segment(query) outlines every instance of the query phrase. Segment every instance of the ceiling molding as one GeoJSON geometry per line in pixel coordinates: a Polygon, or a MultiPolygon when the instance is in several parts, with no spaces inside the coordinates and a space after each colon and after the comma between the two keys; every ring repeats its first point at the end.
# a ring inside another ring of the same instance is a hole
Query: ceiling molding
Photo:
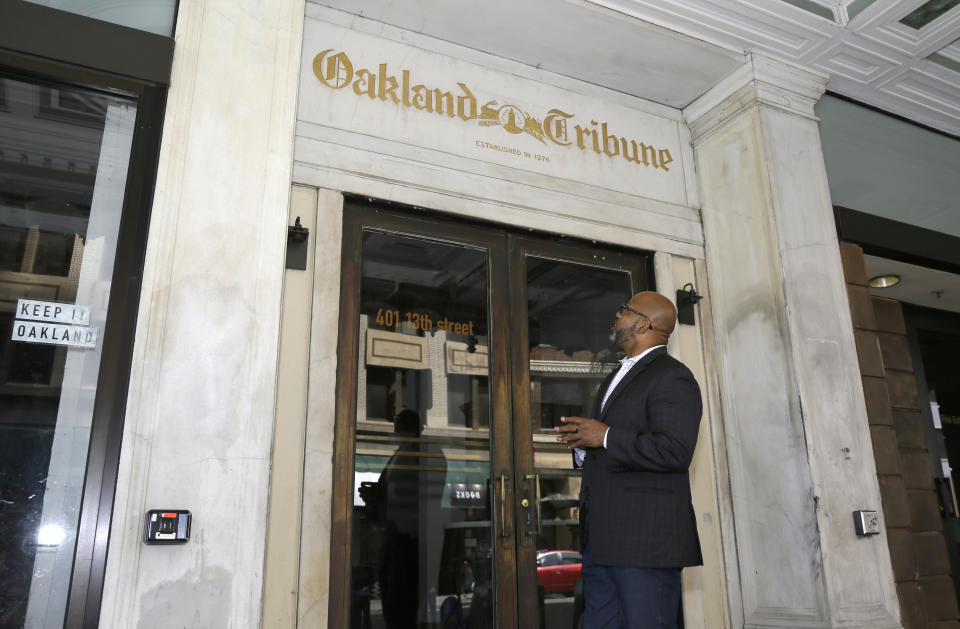
{"type": "Polygon", "coordinates": [[[918,30],[900,23],[901,19],[923,4],[927,0],[808,0],[804,3],[782,0],[589,0],[640,19],[735,50],[756,51],[777,58],[799,62],[828,74],[831,79],[826,89],[954,136],[960,136],[960,5],[918,30]],[[800,7],[813,2],[834,9],[834,19],[827,19],[824,12],[815,13],[800,7]],[[847,10],[856,10],[851,19],[847,10]]]}

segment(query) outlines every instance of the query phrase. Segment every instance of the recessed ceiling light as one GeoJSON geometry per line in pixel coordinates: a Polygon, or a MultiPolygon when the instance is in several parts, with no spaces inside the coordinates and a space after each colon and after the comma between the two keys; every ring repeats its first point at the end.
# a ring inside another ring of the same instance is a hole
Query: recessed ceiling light
{"type": "Polygon", "coordinates": [[[900,275],[890,274],[888,275],[882,275],[871,278],[869,282],[870,287],[875,288],[887,288],[900,284],[901,280],[900,275]]]}

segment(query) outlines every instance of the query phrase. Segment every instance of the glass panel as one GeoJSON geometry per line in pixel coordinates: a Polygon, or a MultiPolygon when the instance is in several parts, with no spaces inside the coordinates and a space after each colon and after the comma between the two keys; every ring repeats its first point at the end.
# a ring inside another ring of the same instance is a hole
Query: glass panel
{"type": "Polygon", "coordinates": [[[530,350],[530,414],[535,470],[540,480],[542,532],[537,539],[537,572],[543,628],[548,629],[569,629],[582,609],[579,522],[578,500],[580,485],[580,471],[574,469],[571,451],[557,443],[553,427],[560,424],[560,417],[568,415],[590,417],[595,394],[604,377],[618,366],[617,361],[622,356],[611,337],[617,307],[629,299],[631,292],[630,273],[529,256],[526,261],[528,323],[530,350]]]}
{"type": "Polygon", "coordinates": [[[75,343],[94,329],[103,336],[136,109],[133,103],[83,90],[32,84],[0,76],[0,411],[0,532],[0,627],[62,627],[73,559],[79,510],[102,347],[99,338],[89,346],[62,343],[64,336],[75,343]],[[89,317],[65,323],[48,320],[56,308],[66,312],[71,304],[88,309],[89,317]],[[52,101],[72,104],[69,110],[46,107],[52,101]],[[24,308],[18,300],[32,300],[38,308],[24,308]],[[53,303],[49,312],[41,306],[53,303]]]}
{"type": "Polygon", "coordinates": [[[128,0],[26,0],[29,2],[72,13],[168,37],[172,37],[177,4],[176,0],[149,0],[149,2],[132,2],[128,0]]]}
{"type": "Polygon", "coordinates": [[[960,0],[929,0],[901,19],[900,23],[917,30],[921,29],[960,4],[960,0]]]}
{"type": "Polygon", "coordinates": [[[486,251],[418,238],[368,230],[363,237],[354,500],[351,557],[351,625],[353,629],[461,626],[456,619],[479,629],[493,626],[493,542],[490,505],[490,418],[488,380],[488,257],[486,251]]]}

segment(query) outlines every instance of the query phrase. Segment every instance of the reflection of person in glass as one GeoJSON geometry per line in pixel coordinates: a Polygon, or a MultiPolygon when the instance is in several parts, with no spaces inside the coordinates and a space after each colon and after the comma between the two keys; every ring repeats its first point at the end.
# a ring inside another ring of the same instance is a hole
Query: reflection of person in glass
{"type": "Polygon", "coordinates": [[[446,466],[442,453],[425,453],[418,439],[421,427],[420,417],[414,410],[404,409],[394,417],[394,429],[399,441],[395,452],[388,461],[377,483],[363,483],[359,489],[361,497],[383,527],[378,559],[378,575],[384,620],[388,629],[414,629],[417,625],[418,609],[421,601],[425,601],[430,588],[423,588],[420,572],[428,567],[421,566],[420,531],[423,519],[429,518],[432,508],[439,508],[439,499],[433,501],[434,494],[442,492],[446,466]]]}
{"type": "Polygon", "coordinates": [[[584,612],[583,629],[612,629],[644,627],[675,628],[679,608],[681,567],[703,564],[691,498],[688,472],[696,444],[702,409],[700,389],[689,369],[666,353],[666,342],[676,323],[676,309],[668,299],[654,292],[637,293],[617,311],[613,330],[617,344],[627,353],[619,368],[600,385],[593,409],[593,418],[564,417],[558,439],[567,443],[583,466],[580,502],[583,545],[584,612]]]}

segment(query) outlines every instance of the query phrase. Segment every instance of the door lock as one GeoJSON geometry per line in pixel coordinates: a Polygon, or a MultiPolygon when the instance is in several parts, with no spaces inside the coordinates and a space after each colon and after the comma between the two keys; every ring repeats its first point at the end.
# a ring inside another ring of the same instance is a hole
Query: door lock
{"type": "Polygon", "coordinates": [[[528,508],[530,503],[529,502],[528,498],[523,498],[520,503],[521,507],[526,508],[528,508]]]}

